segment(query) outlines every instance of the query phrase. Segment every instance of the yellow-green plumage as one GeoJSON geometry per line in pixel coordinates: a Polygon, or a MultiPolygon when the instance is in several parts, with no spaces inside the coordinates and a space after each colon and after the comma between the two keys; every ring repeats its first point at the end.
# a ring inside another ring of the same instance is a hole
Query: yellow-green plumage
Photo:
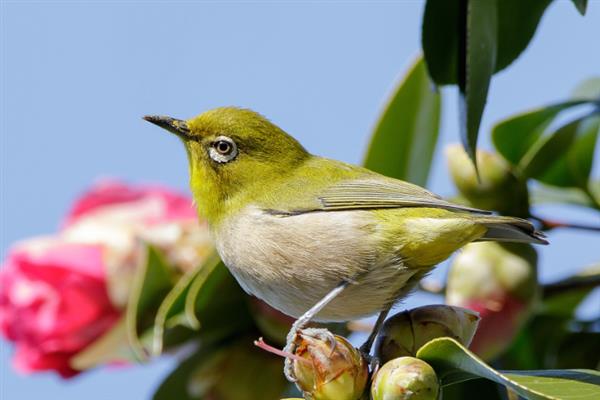
{"type": "Polygon", "coordinates": [[[189,156],[191,186],[199,213],[208,220],[222,259],[245,289],[280,310],[294,316],[301,315],[343,280],[354,283],[317,315],[321,320],[345,320],[376,313],[403,296],[435,265],[469,242],[480,240],[491,240],[544,243],[543,239],[526,220],[494,216],[486,212],[450,203],[415,185],[382,176],[363,168],[311,155],[293,138],[261,116],[251,111],[234,108],[219,108],[185,122],[161,117],[147,117],[151,121],[168,129],[182,137],[189,156]]]}

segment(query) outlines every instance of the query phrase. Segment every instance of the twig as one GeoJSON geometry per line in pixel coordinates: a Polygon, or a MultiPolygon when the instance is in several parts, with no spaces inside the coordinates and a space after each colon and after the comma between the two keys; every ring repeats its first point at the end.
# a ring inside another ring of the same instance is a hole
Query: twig
{"type": "Polygon", "coordinates": [[[556,228],[567,228],[598,232],[600,232],[600,225],[592,225],[559,221],[547,219],[537,216],[532,215],[531,218],[537,221],[542,225],[541,230],[548,230],[556,228]]]}
{"type": "Polygon", "coordinates": [[[595,275],[591,276],[587,276],[575,277],[544,285],[542,288],[543,298],[547,298],[566,292],[577,289],[593,289],[600,286],[600,275],[595,275]]]}

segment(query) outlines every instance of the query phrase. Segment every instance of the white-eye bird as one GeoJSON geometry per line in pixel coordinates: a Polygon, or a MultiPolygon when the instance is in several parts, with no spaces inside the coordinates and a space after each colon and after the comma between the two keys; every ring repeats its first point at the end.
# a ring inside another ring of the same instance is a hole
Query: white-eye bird
{"type": "MultiPolygon", "coordinates": [[[[546,244],[544,237],[526,220],[495,215],[449,202],[414,184],[386,177],[361,167],[309,154],[299,142],[262,116],[250,110],[228,107],[211,110],[187,121],[161,116],[145,116],[147,120],[181,137],[188,155],[191,188],[199,212],[208,222],[220,257],[245,291],[263,300],[273,307],[297,319],[288,336],[287,350],[292,351],[295,334],[310,321],[346,321],[380,313],[375,329],[361,350],[368,353],[379,328],[393,304],[404,297],[435,266],[465,244],[475,241],[498,241],[546,244]]],[[[287,367],[286,376],[294,379],[287,367]]]]}

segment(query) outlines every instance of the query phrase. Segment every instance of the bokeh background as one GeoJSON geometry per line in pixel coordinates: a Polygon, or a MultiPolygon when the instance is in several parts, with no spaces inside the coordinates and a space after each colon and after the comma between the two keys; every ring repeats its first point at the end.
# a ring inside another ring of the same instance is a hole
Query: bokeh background
{"type": "MultiPolygon", "coordinates": [[[[360,164],[371,130],[388,92],[418,52],[423,1],[278,2],[206,1],[0,1],[1,50],[1,187],[0,248],[3,256],[14,240],[54,231],[73,198],[99,177],[118,177],[134,182],[159,182],[187,191],[187,163],[182,145],[173,137],[142,121],[141,115],[155,113],[187,118],[215,106],[230,105],[248,107],[263,113],[296,137],[313,153],[360,164]]],[[[547,11],[530,46],[517,62],[494,78],[482,125],[481,146],[489,148],[489,129],[495,121],[522,110],[564,99],[578,82],[600,72],[600,54],[595,46],[600,33],[600,1],[591,0],[586,17],[581,17],[568,0],[556,0],[547,11]]],[[[0,399],[60,398],[64,399],[148,398],[175,363],[166,357],[145,366],[109,368],[89,372],[67,382],[49,373],[24,378],[10,369],[11,346],[2,340],[0,364],[0,399]]],[[[550,233],[552,245],[541,250],[542,281],[552,281],[600,258],[598,235],[563,230],[550,233]]],[[[453,195],[442,152],[444,145],[458,141],[456,90],[443,89],[443,128],[429,187],[441,195],[453,195]]],[[[567,220],[600,223],[598,214],[550,206],[539,209],[539,213],[567,220]]],[[[578,311],[584,316],[600,308],[600,294],[597,290],[578,311]]],[[[418,293],[404,303],[409,306],[436,300],[418,293]]],[[[433,277],[443,279],[446,270],[442,266],[433,277]]]]}

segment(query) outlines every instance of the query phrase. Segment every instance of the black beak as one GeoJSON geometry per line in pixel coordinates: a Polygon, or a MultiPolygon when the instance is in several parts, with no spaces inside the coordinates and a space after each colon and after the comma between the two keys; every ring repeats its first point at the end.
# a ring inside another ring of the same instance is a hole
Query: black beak
{"type": "Polygon", "coordinates": [[[166,116],[148,115],[143,117],[143,119],[156,125],[184,139],[190,139],[190,129],[185,121],[173,118],[166,116]]]}

